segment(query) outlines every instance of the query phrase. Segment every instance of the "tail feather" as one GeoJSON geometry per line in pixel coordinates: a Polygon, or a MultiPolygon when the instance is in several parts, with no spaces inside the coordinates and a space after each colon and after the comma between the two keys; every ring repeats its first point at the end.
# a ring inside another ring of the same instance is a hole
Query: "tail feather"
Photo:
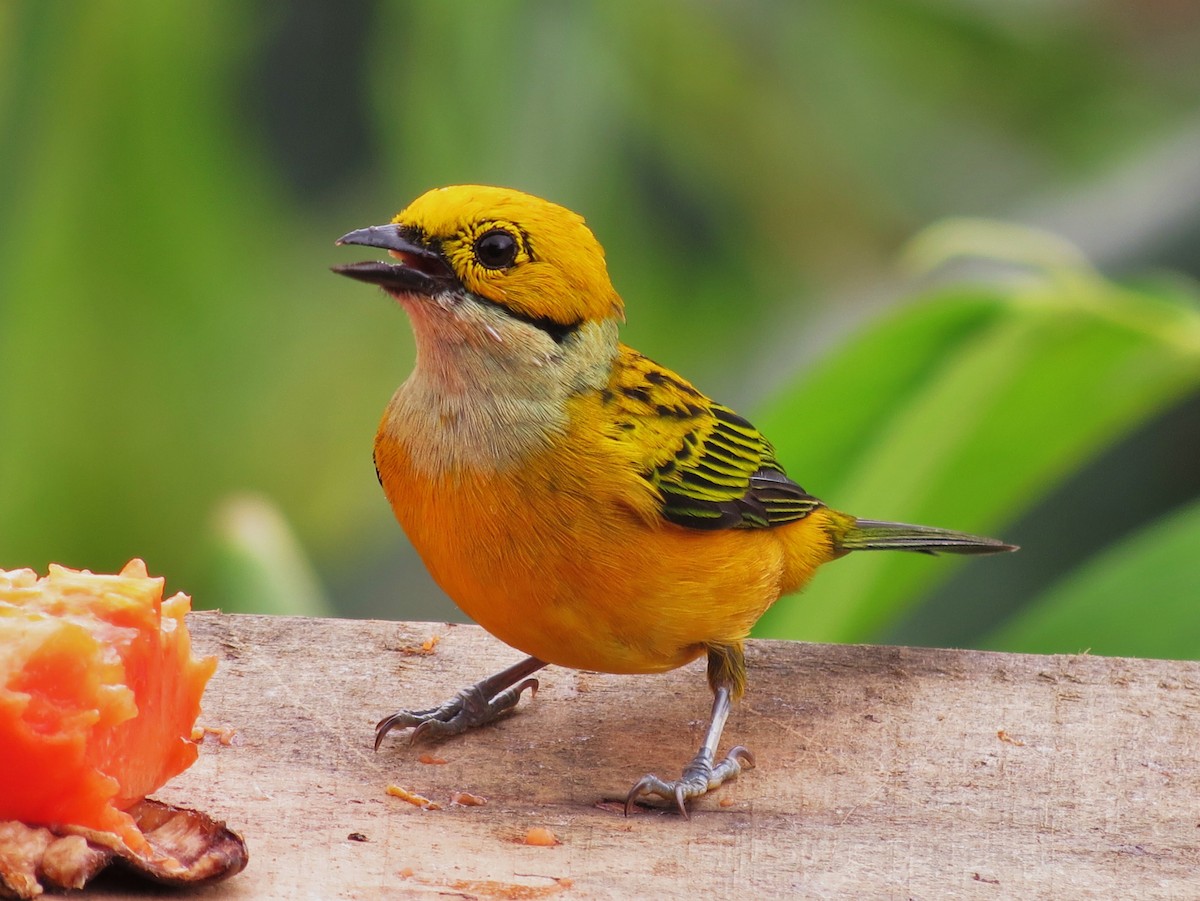
{"type": "Polygon", "coordinates": [[[1018,547],[999,540],[946,529],[901,523],[858,519],[840,542],[841,548],[845,550],[902,550],[928,553],[985,554],[1015,551],[1018,547]]]}

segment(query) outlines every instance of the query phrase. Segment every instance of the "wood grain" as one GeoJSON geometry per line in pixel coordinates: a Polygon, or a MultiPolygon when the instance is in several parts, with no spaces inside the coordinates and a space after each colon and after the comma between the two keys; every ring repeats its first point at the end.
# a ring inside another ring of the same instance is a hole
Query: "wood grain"
{"type": "MultiPolygon", "coordinates": [[[[230,746],[208,736],[198,764],[157,794],[162,800],[199,807],[245,833],[252,857],[245,873],[188,897],[244,899],[451,897],[485,898],[772,897],[817,898],[1199,898],[1200,894],[1200,663],[770,642],[749,645],[750,691],[729,721],[724,747],[741,742],[755,751],[759,767],[694,806],[692,820],[648,809],[626,819],[617,802],[646,770],[673,777],[699,744],[710,701],[701,663],[661,676],[629,677],[548,669],[537,698],[497,724],[435,745],[410,747],[402,734],[372,752],[373,723],[397,707],[429,705],[520,657],[473,626],[199,614],[190,617],[196,648],[221,660],[204,700],[203,724],[237,730],[230,746]],[[385,793],[393,783],[440,803],[441,810],[423,810],[385,793]],[[561,844],[535,847],[524,842],[530,828],[549,829],[561,844]],[[486,806],[452,806],[458,790],[484,797],[486,806]],[[441,639],[428,654],[420,647],[436,634],[441,639]]],[[[125,883],[105,881],[95,897],[124,897],[125,883]]]]}

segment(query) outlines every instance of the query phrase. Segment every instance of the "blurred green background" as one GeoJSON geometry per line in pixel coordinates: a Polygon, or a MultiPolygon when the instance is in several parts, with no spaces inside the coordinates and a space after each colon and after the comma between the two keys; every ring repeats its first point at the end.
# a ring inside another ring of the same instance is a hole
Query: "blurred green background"
{"type": "Polygon", "coordinates": [[[868,554],[827,568],[805,594],[779,603],[761,626],[765,636],[1200,657],[1200,307],[1192,280],[1200,271],[1200,5],[1174,0],[979,3],[962,0],[715,2],[274,3],[221,0],[10,1],[0,6],[0,566],[117,568],[134,555],[206,607],[402,618],[461,618],[424,572],[379,493],[369,455],[378,415],[413,361],[405,317],[377,293],[326,270],[353,257],[331,243],[348,229],[382,222],[426,188],[464,181],[505,184],[546,196],[584,213],[609,253],[610,271],[629,308],[626,340],[754,418],[774,440],[788,469],[808,490],[853,513],[995,533],[1025,546],[1019,555],[968,561],[868,554]]]}

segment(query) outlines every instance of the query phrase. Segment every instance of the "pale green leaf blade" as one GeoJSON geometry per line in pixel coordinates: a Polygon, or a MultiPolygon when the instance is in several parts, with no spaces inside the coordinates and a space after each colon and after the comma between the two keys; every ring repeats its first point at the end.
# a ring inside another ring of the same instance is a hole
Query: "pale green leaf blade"
{"type": "Polygon", "coordinates": [[[209,568],[213,591],[212,600],[226,611],[261,614],[331,616],[333,611],[313,567],[292,528],[280,510],[266,498],[254,495],[237,495],[226,498],[215,512],[213,523],[213,543],[209,568]]]}

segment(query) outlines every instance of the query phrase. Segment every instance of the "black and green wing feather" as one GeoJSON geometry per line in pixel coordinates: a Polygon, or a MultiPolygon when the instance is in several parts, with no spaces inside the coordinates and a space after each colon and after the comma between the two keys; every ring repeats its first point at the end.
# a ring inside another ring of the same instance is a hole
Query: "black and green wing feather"
{"type": "Polygon", "coordinates": [[[728,408],[709,400],[686,381],[625,347],[604,400],[612,405],[618,434],[646,449],[642,475],[661,495],[661,514],[671,522],[691,529],[768,528],[802,519],[822,504],[789,478],[775,458],[773,447],[752,424],[728,408]]]}

